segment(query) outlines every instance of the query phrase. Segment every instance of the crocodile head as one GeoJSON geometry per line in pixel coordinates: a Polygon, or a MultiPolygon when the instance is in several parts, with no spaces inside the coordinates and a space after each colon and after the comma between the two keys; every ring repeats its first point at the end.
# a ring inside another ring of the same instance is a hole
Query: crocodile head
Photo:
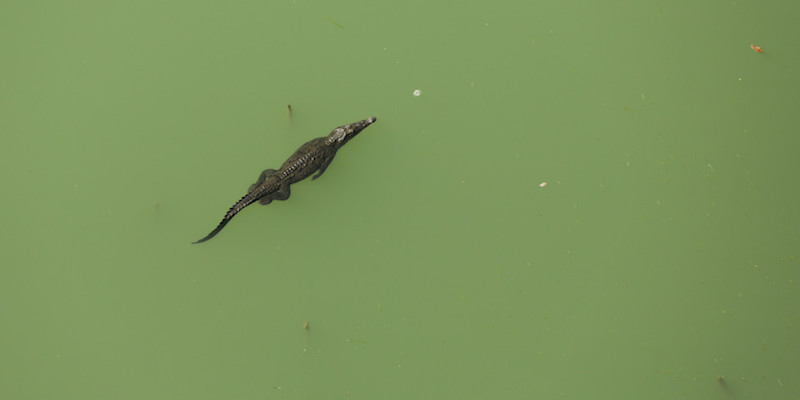
{"type": "Polygon", "coordinates": [[[376,117],[374,116],[360,121],[345,125],[336,128],[329,134],[327,142],[330,144],[335,145],[337,148],[343,146],[348,141],[354,137],[369,125],[376,121],[376,117]]]}

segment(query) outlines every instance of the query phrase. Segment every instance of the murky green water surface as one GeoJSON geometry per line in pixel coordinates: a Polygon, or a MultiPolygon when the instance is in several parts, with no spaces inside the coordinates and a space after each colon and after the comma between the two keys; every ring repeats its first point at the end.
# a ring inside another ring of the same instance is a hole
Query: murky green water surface
{"type": "Polygon", "coordinates": [[[108,3],[16,2],[4,8],[0,21],[2,64],[0,78],[0,177],[3,183],[0,265],[0,397],[7,399],[491,399],[798,398],[799,213],[797,7],[777,2],[528,2],[436,4],[418,1],[389,4],[357,1],[319,2],[298,0],[262,3],[164,2],[108,3]],[[344,147],[321,179],[295,184],[289,201],[245,208],[217,238],[200,245],[189,245],[209,232],[264,168],[277,168],[299,145],[340,125],[375,115],[379,120],[344,147]]]}

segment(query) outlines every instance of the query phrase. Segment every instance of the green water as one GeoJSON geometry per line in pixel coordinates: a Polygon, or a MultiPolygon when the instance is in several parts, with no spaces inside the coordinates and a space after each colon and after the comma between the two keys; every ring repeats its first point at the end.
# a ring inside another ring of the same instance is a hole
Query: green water
{"type": "Polygon", "coordinates": [[[0,399],[791,399],[800,398],[800,245],[798,34],[799,6],[776,1],[462,2],[296,1],[260,2],[9,2],[0,13],[0,210],[0,399]],[[375,115],[379,120],[346,145],[321,179],[295,184],[289,201],[245,208],[214,240],[195,246],[265,168],[277,168],[299,145],[340,125],[375,115]]]}

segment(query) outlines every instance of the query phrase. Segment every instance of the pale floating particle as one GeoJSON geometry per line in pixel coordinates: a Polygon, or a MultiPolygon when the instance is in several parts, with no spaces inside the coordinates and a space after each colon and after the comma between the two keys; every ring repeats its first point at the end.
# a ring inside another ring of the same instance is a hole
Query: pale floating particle
{"type": "Polygon", "coordinates": [[[547,184],[547,182],[541,182],[539,185],[539,187],[543,187],[542,188],[546,186],[547,184]]]}
{"type": "Polygon", "coordinates": [[[417,89],[413,91],[413,96],[418,97],[422,94],[421,90],[417,89]]]}

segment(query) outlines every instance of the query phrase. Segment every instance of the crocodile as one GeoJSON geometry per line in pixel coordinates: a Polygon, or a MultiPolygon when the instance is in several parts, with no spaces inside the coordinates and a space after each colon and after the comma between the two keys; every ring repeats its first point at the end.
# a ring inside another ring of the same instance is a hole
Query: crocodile
{"type": "Polygon", "coordinates": [[[193,243],[194,244],[205,242],[217,235],[230,221],[236,214],[249,205],[257,201],[264,205],[270,204],[273,200],[287,200],[290,195],[290,185],[300,181],[314,174],[311,179],[315,180],[323,174],[330,164],[340,148],[368,126],[376,121],[375,116],[366,119],[338,127],[331,131],[329,135],[313,139],[305,143],[288,158],[278,170],[267,169],[262,172],[256,182],[250,186],[248,192],[230,208],[216,228],[203,238],[193,243]]]}

